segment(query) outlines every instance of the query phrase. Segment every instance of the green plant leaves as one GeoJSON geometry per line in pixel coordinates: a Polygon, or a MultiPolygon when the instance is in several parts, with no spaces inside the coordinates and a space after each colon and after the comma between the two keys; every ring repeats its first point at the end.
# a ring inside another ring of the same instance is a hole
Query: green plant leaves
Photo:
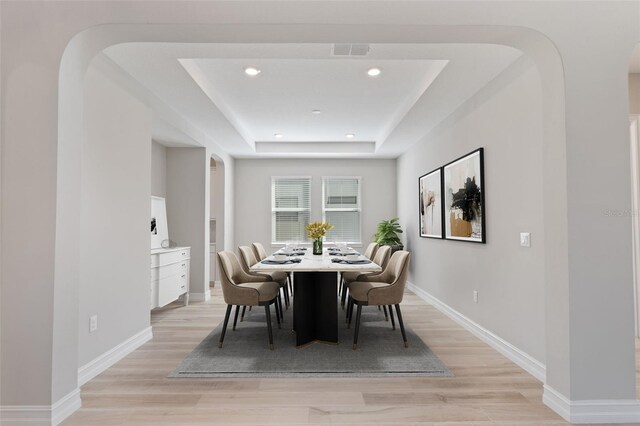
{"type": "Polygon", "coordinates": [[[376,232],[373,237],[373,241],[374,241],[381,245],[390,245],[388,246],[400,245],[402,244],[400,238],[398,234],[404,233],[403,232],[398,222],[400,218],[392,218],[394,219],[384,220],[378,224],[376,232]]]}

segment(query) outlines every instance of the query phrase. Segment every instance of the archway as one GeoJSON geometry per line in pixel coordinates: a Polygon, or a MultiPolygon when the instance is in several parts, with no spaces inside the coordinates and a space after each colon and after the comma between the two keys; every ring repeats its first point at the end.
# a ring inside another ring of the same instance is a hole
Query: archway
{"type": "MultiPolygon", "coordinates": [[[[57,227],[60,231],[56,258],[70,267],[67,272],[72,275],[74,270],[67,260],[71,258],[77,245],[77,235],[73,229],[74,211],[78,195],[74,188],[77,167],[72,161],[75,151],[80,149],[82,142],[74,123],[82,110],[80,81],[88,63],[94,55],[110,45],[125,42],[168,42],[172,41],[193,42],[243,42],[264,43],[290,39],[299,42],[337,42],[354,39],[379,42],[410,43],[430,42],[451,43],[493,43],[496,38],[507,40],[504,44],[519,49],[529,56],[538,67],[543,87],[545,156],[545,192],[550,200],[562,200],[566,194],[566,188],[556,182],[566,182],[566,165],[563,160],[565,148],[564,128],[561,122],[552,118],[564,115],[563,97],[557,95],[563,91],[562,71],[558,54],[548,40],[535,31],[521,28],[499,27],[449,27],[445,28],[426,26],[361,26],[354,37],[352,26],[334,25],[281,25],[276,28],[265,25],[243,25],[201,26],[196,29],[179,25],[109,25],[87,30],[77,35],[66,49],[61,68],[60,95],[60,120],[58,201],[59,211],[57,227]]],[[[566,309],[557,293],[566,291],[560,283],[565,283],[563,257],[550,254],[546,256],[547,310],[553,315],[566,309]]],[[[566,204],[561,202],[545,202],[545,239],[561,253],[566,248],[566,204]]],[[[57,299],[67,309],[74,310],[74,300],[70,298],[57,299]]],[[[54,323],[57,328],[71,325],[70,319],[66,317],[66,323],[59,318],[54,323]]],[[[225,246],[233,244],[228,232],[223,232],[225,246]]],[[[224,177],[232,177],[232,167],[224,166],[224,177]]],[[[232,194],[232,179],[225,179],[225,188],[232,194]]],[[[231,209],[228,201],[223,209],[231,209]]],[[[68,339],[67,345],[73,345],[72,339],[68,339]]],[[[216,224],[217,236],[221,228],[216,224]]],[[[76,286],[80,283],[65,281],[76,286]]],[[[223,229],[233,224],[225,223],[223,229]]],[[[226,215],[227,220],[233,215],[226,215]]],[[[228,200],[229,194],[223,197],[228,200]]]]}

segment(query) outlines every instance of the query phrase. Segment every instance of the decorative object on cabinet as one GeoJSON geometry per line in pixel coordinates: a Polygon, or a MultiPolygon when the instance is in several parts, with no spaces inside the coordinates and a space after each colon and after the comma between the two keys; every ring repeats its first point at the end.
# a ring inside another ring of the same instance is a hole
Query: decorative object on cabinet
{"type": "Polygon", "coordinates": [[[445,239],[467,241],[481,243],[486,243],[485,214],[485,203],[484,196],[485,188],[483,164],[483,147],[472,152],[444,166],[444,197],[445,239]]]}
{"type": "Polygon", "coordinates": [[[166,203],[164,198],[152,196],[151,199],[150,233],[151,239],[151,249],[161,248],[163,241],[168,239],[168,229],[166,211],[166,203]]]}
{"type": "Polygon", "coordinates": [[[170,248],[174,248],[178,247],[178,244],[172,240],[168,239],[162,240],[161,247],[165,249],[170,248]]]}
{"type": "Polygon", "coordinates": [[[442,168],[437,169],[424,175],[419,178],[419,201],[420,233],[420,237],[437,238],[439,239],[443,238],[442,189],[443,184],[442,177],[442,168]]]}
{"type": "Polygon", "coordinates": [[[176,300],[184,294],[184,303],[187,307],[189,300],[189,278],[190,256],[190,247],[177,247],[168,249],[151,249],[150,274],[150,305],[151,309],[164,306],[176,300]]]}

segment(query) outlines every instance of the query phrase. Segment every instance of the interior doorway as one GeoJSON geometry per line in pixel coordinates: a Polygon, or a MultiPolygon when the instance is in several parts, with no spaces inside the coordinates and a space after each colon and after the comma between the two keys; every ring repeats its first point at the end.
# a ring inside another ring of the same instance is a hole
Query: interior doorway
{"type": "Polygon", "coordinates": [[[225,189],[224,180],[224,164],[222,160],[213,154],[210,159],[209,217],[209,283],[210,287],[214,287],[220,281],[217,263],[217,252],[225,249],[225,235],[224,231],[225,207],[224,193],[225,189]]]}

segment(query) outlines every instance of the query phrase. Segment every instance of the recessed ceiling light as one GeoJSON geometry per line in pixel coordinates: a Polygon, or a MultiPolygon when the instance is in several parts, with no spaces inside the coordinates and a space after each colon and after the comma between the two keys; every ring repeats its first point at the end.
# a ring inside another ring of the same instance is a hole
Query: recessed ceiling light
{"type": "Polygon", "coordinates": [[[373,67],[375,68],[370,68],[367,72],[368,75],[374,77],[378,76],[381,74],[381,70],[378,68],[377,68],[373,67]]]}
{"type": "Polygon", "coordinates": [[[283,134],[281,133],[276,133],[275,132],[274,137],[278,138],[282,138],[283,136],[283,134]]]}
{"type": "Polygon", "coordinates": [[[316,115],[321,114],[321,110],[317,109],[313,109],[311,112],[311,113],[316,115]]]}
{"type": "Polygon", "coordinates": [[[347,133],[346,132],[345,137],[351,139],[355,137],[355,134],[353,133],[347,133]]]}
{"type": "Polygon", "coordinates": [[[250,76],[257,76],[261,71],[261,70],[255,67],[246,67],[244,70],[245,73],[250,76]]]}

